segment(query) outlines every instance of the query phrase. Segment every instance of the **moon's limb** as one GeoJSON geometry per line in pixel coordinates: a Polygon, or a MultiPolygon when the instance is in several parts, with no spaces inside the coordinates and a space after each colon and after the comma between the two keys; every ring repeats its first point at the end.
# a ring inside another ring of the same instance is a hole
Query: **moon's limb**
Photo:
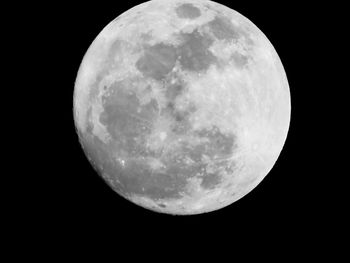
{"type": "Polygon", "coordinates": [[[134,202],[151,209],[163,212],[182,214],[200,213],[215,210],[236,201],[254,188],[270,170],[277,159],[286,138],[290,119],[290,100],[288,82],[281,62],[275,50],[264,34],[250,21],[238,13],[221,5],[207,1],[176,1],[158,0],[144,3],[129,10],[107,26],[94,41],[84,58],[76,80],[74,105],[76,125],[79,131],[84,135],[88,127],[88,111],[91,107],[95,135],[105,142],[109,140],[105,127],[98,120],[101,110],[102,85],[93,87],[102,71],[107,75],[103,79],[111,78],[112,81],[136,74],[137,70],[132,67],[141,54],[140,39],[149,37],[149,43],[163,42],[177,44],[178,40],[173,33],[194,29],[209,22],[219,13],[224,14],[246,38],[246,43],[237,42],[232,46],[219,40],[211,46],[212,51],[223,63],[222,68],[210,68],[205,75],[186,74],[185,78],[191,85],[187,95],[201,111],[192,117],[197,120],[192,122],[198,129],[208,123],[215,123],[223,131],[233,131],[237,136],[237,148],[232,158],[237,164],[235,176],[227,177],[219,187],[213,190],[203,190],[198,188],[198,182],[193,182],[192,196],[186,196],[179,200],[164,201],[167,207],[161,207],[153,200],[135,195],[131,197],[134,202]],[[180,19],[174,15],[174,8],[180,3],[192,3],[201,9],[201,16],[192,20],[180,19]],[[118,66],[117,74],[107,74],[111,64],[118,66]],[[116,47],[110,63],[112,45],[118,40],[121,46],[116,47]],[[249,61],[239,60],[239,54],[250,55],[249,61]],[[226,58],[236,56],[235,63],[229,64],[226,58]]]}

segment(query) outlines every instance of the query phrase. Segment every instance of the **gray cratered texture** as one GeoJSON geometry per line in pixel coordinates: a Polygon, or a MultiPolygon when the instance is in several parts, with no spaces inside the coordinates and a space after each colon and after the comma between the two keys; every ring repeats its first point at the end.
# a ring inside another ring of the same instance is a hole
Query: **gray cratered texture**
{"type": "Polygon", "coordinates": [[[96,38],[85,56],[79,71],[75,87],[74,104],[75,121],[81,142],[87,156],[98,172],[118,194],[141,206],[159,212],[175,214],[196,214],[215,210],[227,206],[251,191],[267,174],[277,159],[287,135],[290,115],[290,102],[288,84],[282,65],[275,50],[261,31],[250,21],[231,9],[211,1],[189,0],[157,0],[144,3],[129,10],[108,25],[96,38]]]}

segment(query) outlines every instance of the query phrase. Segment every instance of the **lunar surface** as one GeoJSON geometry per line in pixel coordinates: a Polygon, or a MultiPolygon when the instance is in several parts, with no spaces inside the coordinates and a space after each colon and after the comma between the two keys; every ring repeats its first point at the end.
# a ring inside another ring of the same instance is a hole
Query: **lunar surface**
{"type": "Polygon", "coordinates": [[[104,28],[92,43],[83,59],[76,79],[74,97],[74,118],[80,141],[86,155],[100,176],[121,196],[140,206],[157,212],[182,215],[209,212],[228,206],[248,193],[259,184],[272,168],[282,149],[288,132],[290,117],[290,96],[288,82],[281,62],[274,48],[267,38],[252,22],[232,9],[212,1],[200,0],[154,0],[139,5],[122,14],[104,28]]]}

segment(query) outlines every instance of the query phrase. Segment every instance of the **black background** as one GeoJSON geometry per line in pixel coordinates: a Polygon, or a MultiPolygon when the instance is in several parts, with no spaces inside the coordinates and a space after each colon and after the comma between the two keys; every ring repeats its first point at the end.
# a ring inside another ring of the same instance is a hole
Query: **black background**
{"type": "Polygon", "coordinates": [[[254,4],[249,1],[219,1],[237,11],[253,22],[267,37],[273,45],[281,59],[289,82],[292,104],[291,122],[288,137],[278,160],[267,176],[252,192],[228,207],[209,213],[190,216],[176,216],[156,213],[137,206],[116,194],[96,173],[85,156],[78,140],[73,119],[73,96],[74,84],[81,61],[91,43],[103,28],[120,14],[139,3],[138,1],[125,1],[125,3],[115,2],[111,4],[83,3],[79,4],[48,3],[37,6],[37,17],[32,17],[28,22],[28,32],[27,39],[32,49],[29,55],[32,56],[31,78],[40,72],[40,83],[31,85],[35,88],[35,99],[31,105],[36,112],[36,125],[27,119],[26,126],[34,128],[31,150],[28,154],[31,161],[27,170],[33,173],[32,178],[36,179],[30,195],[35,198],[26,200],[23,210],[29,224],[35,223],[36,229],[46,229],[50,232],[71,235],[80,235],[103,234],[117,238],[135,238],[141,243],[147,243],[151,237],[160,242],[170,239],[191,243],[191,239],[220,243],[223,247],[232,241],[214,240],[208,237],[223,236],[233,241],[244,237],[252,243],[257,242],[262,243],[264,239],[283,240],[287,237],[307,238],[309,234],[317,232],[314,217],[320,201],[309,183],[319,176],[311,171],[309,155],[311,146],[304,143],[310,135],[307,127],[312,126],[313,118],[306,118],[314,113],[312,109],[305,111],[308,106],[308,95],[310,69],[309,62],[312,58],[313,42],[320,35],[312,29],[316,20],[312,18],[321,6],[311,7],[291,2],[267,3],[263,1],[254,4]]]}

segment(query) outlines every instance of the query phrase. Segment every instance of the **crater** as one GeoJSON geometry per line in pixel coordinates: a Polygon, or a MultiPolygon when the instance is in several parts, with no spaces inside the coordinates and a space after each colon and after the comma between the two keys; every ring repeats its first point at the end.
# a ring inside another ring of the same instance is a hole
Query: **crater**
{"type": "Polygon", "coordinates": [[[225,40],[229,41],[238,39],[240,37],[239,30],[236,26],[232,24],[232,22],[226,17],[221,15],[217,15],[214,19],[207,23],[207,25],[215,37],[220,40],[225,40]]]}
{"type": "Polygon", "coordinates": [[[193,4],[189,3],[185,3],[180,5],[174,10],[179,18],[188,19],[194,19],[199,17],[200,15],[201,17],[201,12],[199,8],[195,7],[193,4]]]}

